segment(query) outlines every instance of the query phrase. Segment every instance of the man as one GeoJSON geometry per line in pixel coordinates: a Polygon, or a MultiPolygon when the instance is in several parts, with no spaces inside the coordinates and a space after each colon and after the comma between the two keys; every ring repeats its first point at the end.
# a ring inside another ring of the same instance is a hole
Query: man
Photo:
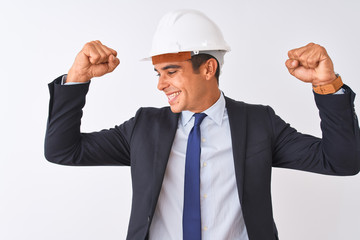
{"type": "Polygon", "coordinates": [[[283,167],[333,175],[354,175],[360,171],[359,146],[359,130],[353,103],[355,95],[348,86],[342,84],[341,77],[335,74],[332,62],[324,48],[314,43],[289,51],[286,66],[291,74],[303,81],[313,84],[315,99],[320,112],[323,139],[299,133],[278,117],[270,107],[246,104],[225,97],[218,87],[218,80],[224,54],[230,50],[217,26],[201,12],[190,10],[181,10],[168,13],[160,22],[154,37],[151,58],[159,78],[158,89],[167,95],[170,108],[140,108],[134,118],[112,129],[94,133],[80,133],[80,122],[90,79],[112,72],[119,63],[116,51],[97,41],[87,43],[78,55],[67,76],[60,77],[49,85],[51,96],[44,154],[49,161],[61,164],[78,166],[91,165],[130,165],[133,184],[133,200],[127,239],[242,239],[259,240],[279,239],[273,218],[271,202],[271,167],[283,167]]]}

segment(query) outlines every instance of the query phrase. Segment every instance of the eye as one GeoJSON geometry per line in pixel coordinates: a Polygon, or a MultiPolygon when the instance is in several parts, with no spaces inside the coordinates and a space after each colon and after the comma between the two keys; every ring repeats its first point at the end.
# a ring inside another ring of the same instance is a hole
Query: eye
{"type": "Polygon", "coordinates": [[[176,70],[172,71],[168,71],[168,75],[172,75],[176,73],[178,71],[176,70]]]}

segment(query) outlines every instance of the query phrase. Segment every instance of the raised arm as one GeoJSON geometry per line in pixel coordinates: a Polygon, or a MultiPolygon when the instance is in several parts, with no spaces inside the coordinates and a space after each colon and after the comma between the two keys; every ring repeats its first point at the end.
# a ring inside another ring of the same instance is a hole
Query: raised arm
{"type": "Polygon", "coordinates": [[[77,56],[74,63],[69,72],[66,82],[75,82],[84,84],[68,85],[62,85],[62,76],[49,84],[50,95],[49,112],[45,142],[45,157],[52,162],[65,165],[76,165],[80,166],[89,165],[130,165],[130,153],[129,144],[135,120],[131,119],[123,124],[112,129],[91,133],[81,133],[80,128],[82,113],[82,109],[85,104],[85,99],[89,86],[89,82],[92,77],[98,77],[113,71],[119,63],[119,59],[116,58],[117,52],[100,43],[100,41],[94,41],[86,44],[77,56]]]}

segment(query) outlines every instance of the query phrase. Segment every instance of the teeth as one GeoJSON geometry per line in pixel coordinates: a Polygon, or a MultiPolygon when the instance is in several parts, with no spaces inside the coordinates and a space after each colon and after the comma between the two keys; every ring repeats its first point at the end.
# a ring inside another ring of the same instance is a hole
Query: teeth
{"type": "Polygon", "coordinates": [[[170,95],[168,95],[168,99],[170,100],[174,98],[180,94],[180,92],[176,92],[170,95]]]}

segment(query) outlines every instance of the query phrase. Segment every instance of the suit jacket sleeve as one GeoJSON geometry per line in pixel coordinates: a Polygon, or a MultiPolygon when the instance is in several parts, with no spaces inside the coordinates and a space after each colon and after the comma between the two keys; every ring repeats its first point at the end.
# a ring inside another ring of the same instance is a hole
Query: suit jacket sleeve
{"type": "Polygon", "coordinates": [[[331,175],[352,175],[357,174],[360,170],[360,139],[358,121],[355,112],[353,102],[356,94],[348,87],[344,85],[345,90],[345,94],[339,95],[321,95],[314,93],[317,106],[319,110],[321,121],[322,139],[299,133],[274,114],[272,110],[269,111],[272,120],[273,136],[273,166],[289,168],[319,173],[331,175]]]}
{"type": "Polygon", "coordinates": [[[111,129],[92,133],[81,133],[80,128],[82,113],[82,109],[85,104],[85,99],[90,83],[84,84],[64,86],[60,84],[61,76],[49,84],[50,97],[49,110],[45,140],[45,156],[48,161],[64,165],[90,166],[99,165],[130,165],[130,153],[129,144],[131,140],[131,136],[136,120],[136,116],[121,125],[111,129]]]}

